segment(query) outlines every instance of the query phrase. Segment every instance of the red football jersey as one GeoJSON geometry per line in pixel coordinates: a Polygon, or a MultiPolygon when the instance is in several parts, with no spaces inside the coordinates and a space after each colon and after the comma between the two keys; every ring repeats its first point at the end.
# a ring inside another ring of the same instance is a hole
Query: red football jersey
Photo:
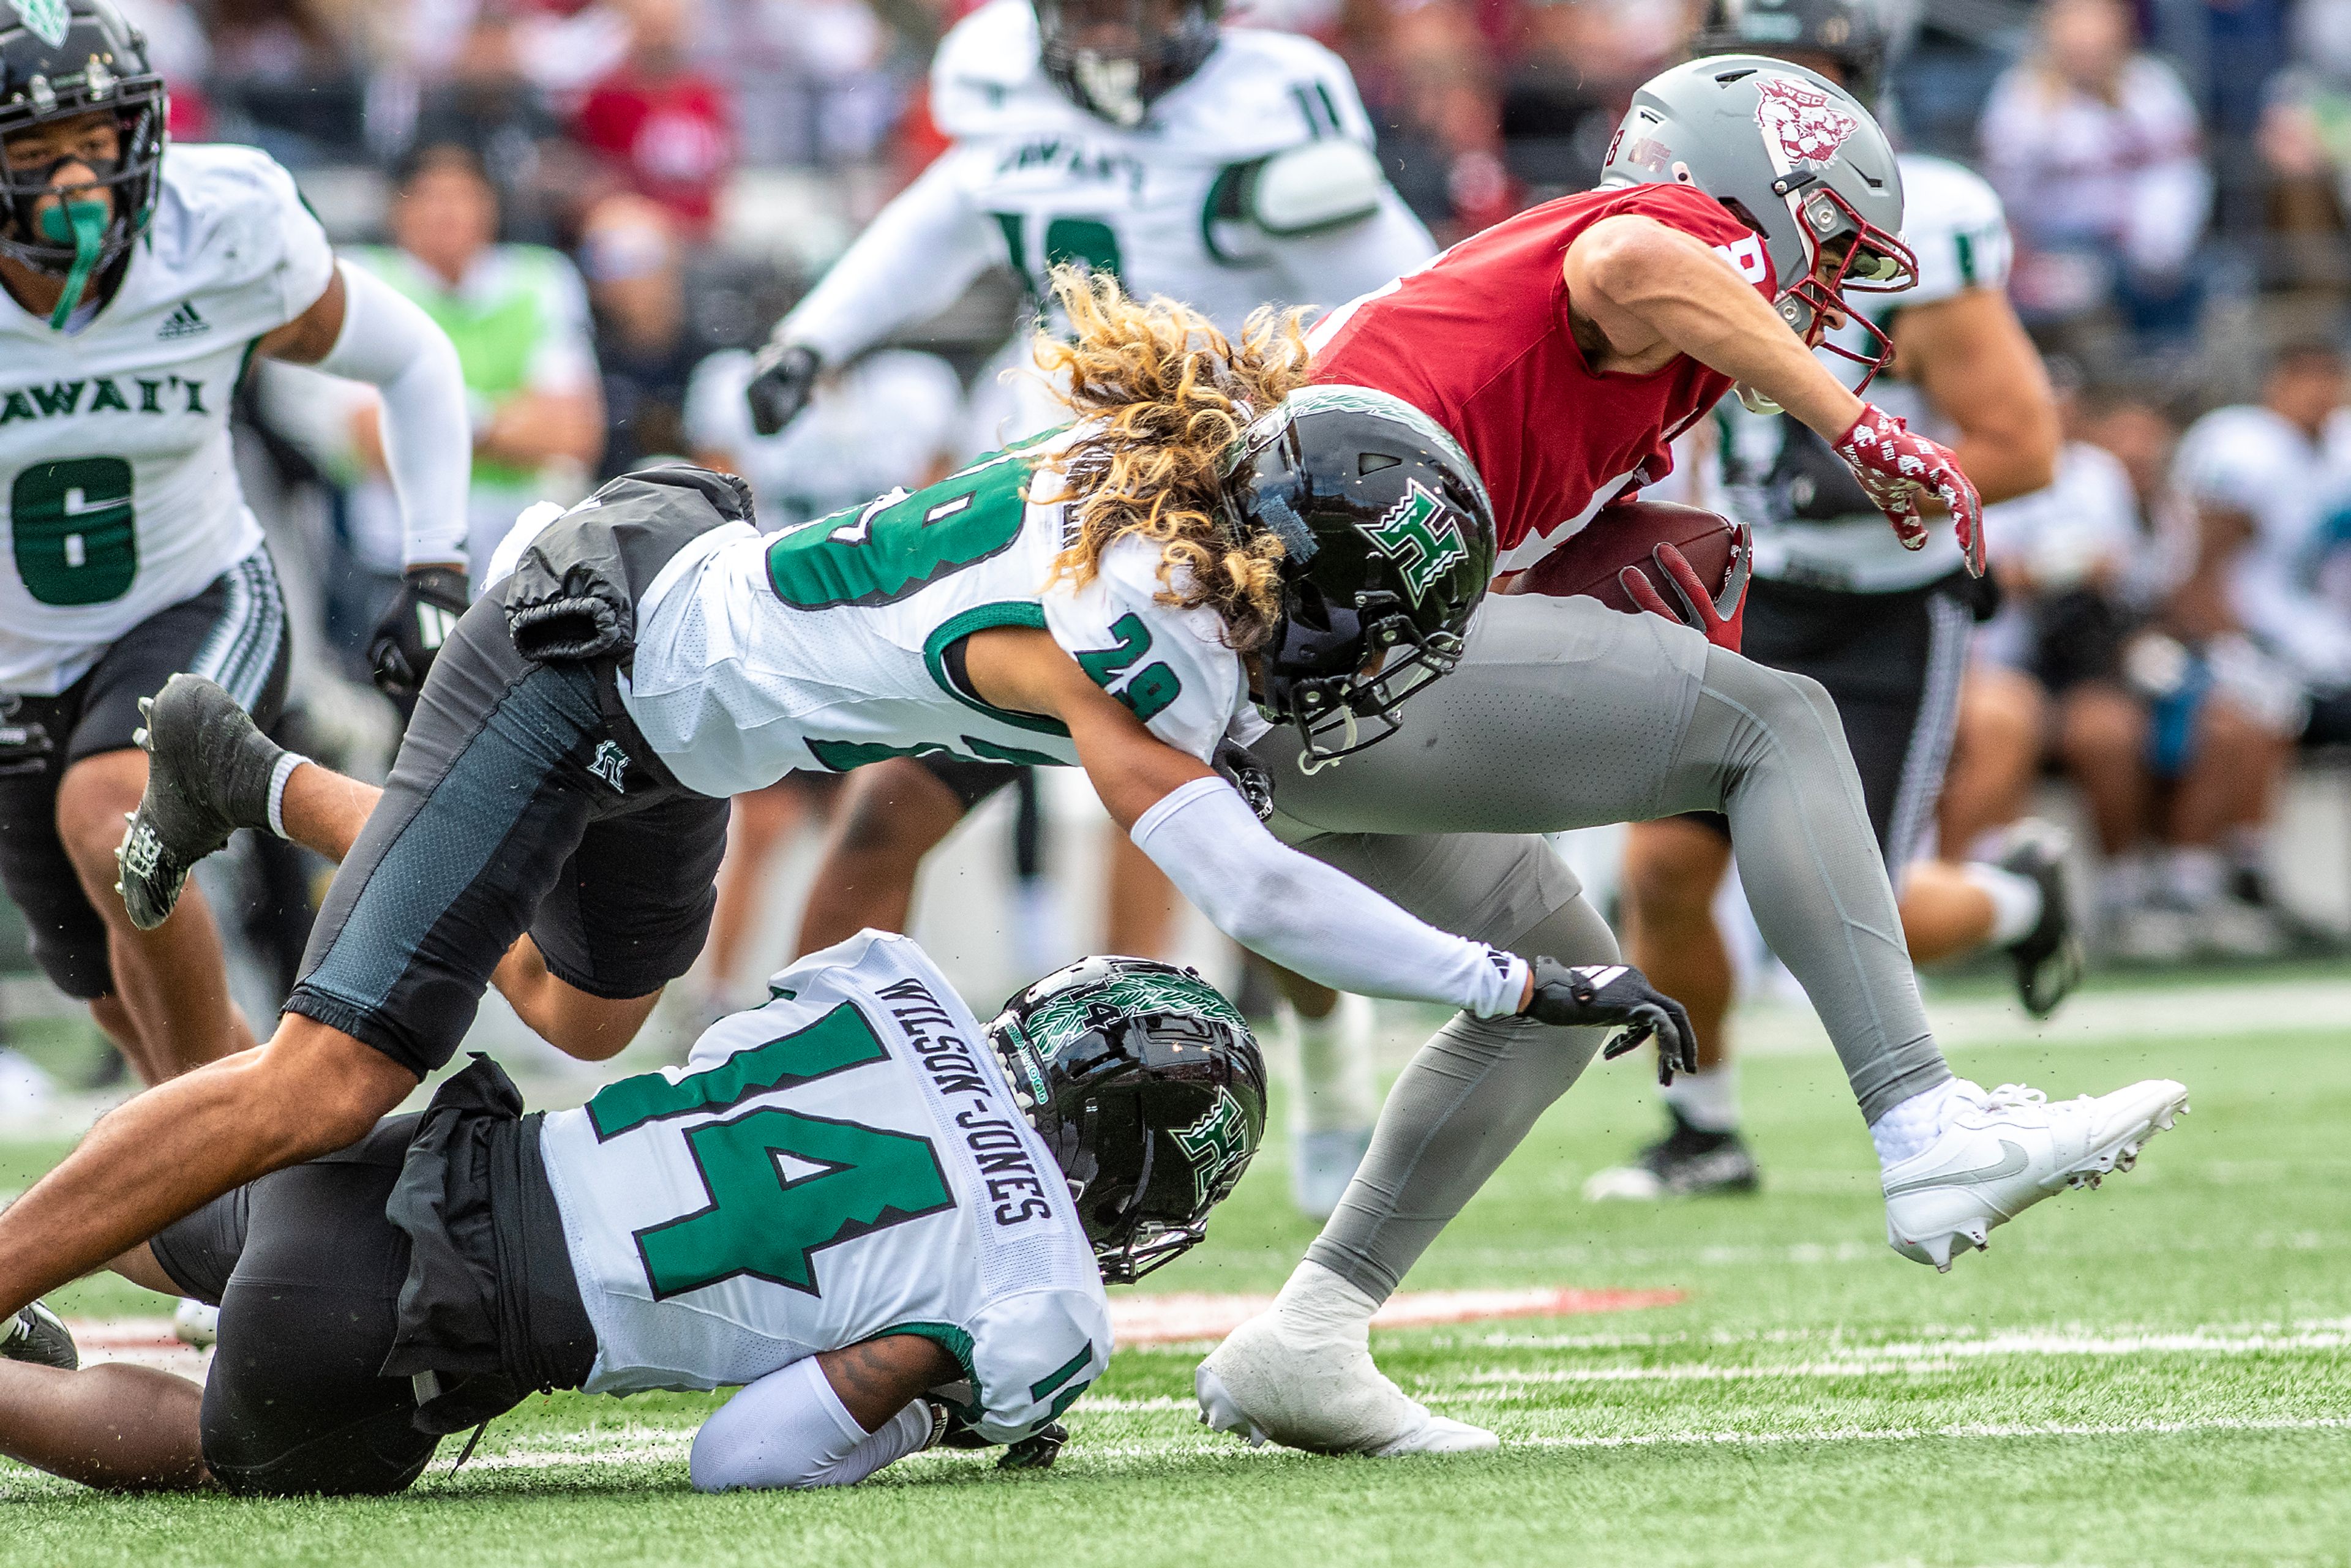
{"type": "Polygon", "coordinates": [[[1523,570],[1576,531],[1601,505],[1663,478],[1672,468],[1670,442],[1730,390],[1730,379],[1684,355],[1650,375],[1597,374],[1589,370],[1571,331],[1562,256],[1574,238],[1598,219],[1621,214],[1645,215],[1710,243],[1769,300],[1776,289],[1761,240],[1711,197],[1680,185],[1646,184],[1590,192],[1543,204],[1460,242],[1426,267],[1335,311],[1312,332],[1315,381],[1367,386],[1395,395],[1428,413],[1456,437],[1481,473],[1495,507],[1501,572],[1523,570]]]}

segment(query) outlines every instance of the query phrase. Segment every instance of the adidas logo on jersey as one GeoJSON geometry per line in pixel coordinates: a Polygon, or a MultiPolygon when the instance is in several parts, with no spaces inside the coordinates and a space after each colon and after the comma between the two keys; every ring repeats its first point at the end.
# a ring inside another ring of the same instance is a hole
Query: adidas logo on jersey
{"type": "Polygon", "coordinates": [[[192,302],[183,300],[162,324],[157,335],[160,340],[172,340],[209,332],[213,327],[199,315],[192,302]]]}

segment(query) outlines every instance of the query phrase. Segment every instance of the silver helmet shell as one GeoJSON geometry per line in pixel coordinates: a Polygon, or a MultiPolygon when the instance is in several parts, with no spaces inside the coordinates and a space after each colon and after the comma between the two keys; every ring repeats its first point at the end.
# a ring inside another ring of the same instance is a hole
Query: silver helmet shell
{"type": "MultiPolygon", "coordinates": [[[[1916,283],[1916,261],[1899,238],[1905,208],[1895,150],[1873,117],[1853,96],[1813,71],[1764,56],[1704,57],[1670,68],[1637,89],[1602,170],[1604,185],[1679,183],[1711,195],[1761,237],[1773,271],[1776,309],[1799,335],[1817,343],[1834,317],[1849,313],[1841,298],[1844,290],[1891,292],[1916,283]]],[[[1874,373],[1891,359],[1891,343],[1871,324],[1855,315],[1870,340],[1866,350],[1827,346],[1874,373]]]]}

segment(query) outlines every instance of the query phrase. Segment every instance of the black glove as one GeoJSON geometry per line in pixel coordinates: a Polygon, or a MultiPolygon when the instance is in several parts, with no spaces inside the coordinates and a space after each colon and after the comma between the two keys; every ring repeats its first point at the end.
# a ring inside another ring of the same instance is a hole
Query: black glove
{"type": "Polygon", "coordinates": [[[51,767],[56,747],[45,725],[23,712],[23,699],[12,694],[0,694],[0,776],[40,773],[51,767]]]}
{"type": "Polygon", "coordinates": [[[437,564],[411,567],[405,573],[402,587],[375,629],[367,649],[374,680],[381,690],[396,698],[413,698],[420,689],[434,659],[468,605],[468,576],[463,570],[437,564]]]}
{"type": "Polygon", "coordinates": [[[1623,1056],[1654,1036],[1658,1046],[1660,1084],[1670,1083],[1676,1071],[1697,1071],[1695,1039],[1687,1012],[1677,1001],[1655,989],[1637,968],[1621,965],[1571,967],[1546,956],[1533,959],[1533,989],[1524,1013],[1542,1023],[1559,1027],[1624,1026],[1623,1030],[1607,1042],[1601,1052],[1605,1061],[1623,1056]]]}
{"type": "Polygon", "coordinates": [[[754,373],[745,391],[754,428],[760,435],[772,435],[783,430],[808,403],[820,369],[820,356],[804,345],[770,342],[760,350],[754,361],[754,373]]]}
{"type": "Polygon", "coordinates": [[[1229,739],[1219,740],[1210,763],[1213,769],[1234,785],[1260,823],[1270,821],[1274,807],[1274,786],[1271,774],[1248,748],[1229,739]]]}
{"type": "MultiPolygon", "coordinates": [[[[1051,1467],[1069,1437],[1068,1429],[1060,1421],[1051,1421],[1030,1436],[1008,1445],[996,1466],[1000,1469],[1044,1469],[1051,1467]]],[[[933,1435],[924,1448],[939,1447],[969,1450],[998,1446],[973,1428],[941,1401],[929,1402],[933,1416],[933,1435]]]]}

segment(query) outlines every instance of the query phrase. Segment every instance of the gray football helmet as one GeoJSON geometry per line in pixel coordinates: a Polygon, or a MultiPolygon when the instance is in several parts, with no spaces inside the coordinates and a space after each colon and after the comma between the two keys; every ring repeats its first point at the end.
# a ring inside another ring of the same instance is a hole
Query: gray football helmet
{"type": "Polygon", "coordinates": [[[1766,57],[1732,55],[1701,57],[1667,69],[1638,89],[1603,166],[1603,184],[1683,183],[1711,195],[1762,238],[1777,287],[1774,307],[1801,337],[1865,367],[1863,387],[1893,357],[1890,339],[1839,298],[1844,290],[1894,292],[1917,283],[1916,260],[1899,238],[1905,204],[1896,155],[1881,127],[1854,97],[1813,71],[1766,57]],[[1823,343],[1829,311],[1848,315],[1868,336],[1864,350],[1823,343]]]}

